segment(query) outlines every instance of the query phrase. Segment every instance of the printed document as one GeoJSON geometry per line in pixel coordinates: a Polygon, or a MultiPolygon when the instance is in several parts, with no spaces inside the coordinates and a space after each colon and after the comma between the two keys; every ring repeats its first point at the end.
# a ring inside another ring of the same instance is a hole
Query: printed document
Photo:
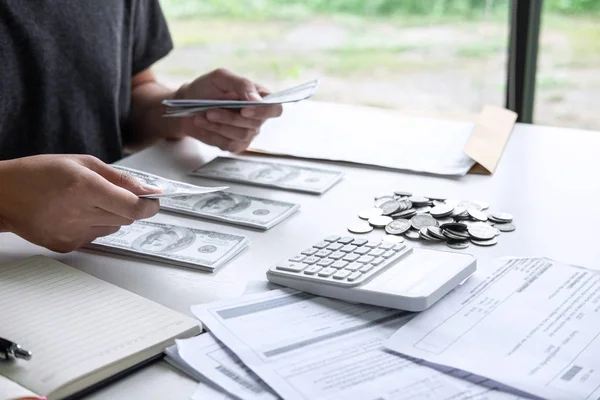
{"type": "Polygon", "coordinates": [[[539,397],[551,399],[598,399],[600,394],[600,274],[596,271],[564,264],[545,258],[508,258],[483,267],[465,283],[431,308],[417,316],[392,336],[384,345],[391,350],[435,364],[456,368],[476,374],[539,397]]]}
{"type": "Polygon", "coordinates": [[[283,398],[288,400],[301,399],[363,399],[404,400],[417,398],[462,400],[505,399],[519,399],[517,395],[494,390],[485,380],[481,385],[457,378],[411,361],[384,350],[382,346],[383,341],[410,319],[414,314],[398,310],[343,302],[286,289],[253,294],[234,299],[191,307],[194,313],[220,341],[238,356],[242,362],[283,398]]]}

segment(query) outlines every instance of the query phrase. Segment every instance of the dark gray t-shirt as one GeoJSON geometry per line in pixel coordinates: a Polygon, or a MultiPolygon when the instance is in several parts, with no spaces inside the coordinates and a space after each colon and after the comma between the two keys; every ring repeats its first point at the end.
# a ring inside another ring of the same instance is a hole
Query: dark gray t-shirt
{"type": "Polygon", "coordinates": [[[107,162],[112,162],[122,157],[122,147],[132,133],[129,120],[131,77],[149,67],[173,48],[167,25],[157,0],[0,0],[0,160],[47,153],[92,154],[107,162]]]}

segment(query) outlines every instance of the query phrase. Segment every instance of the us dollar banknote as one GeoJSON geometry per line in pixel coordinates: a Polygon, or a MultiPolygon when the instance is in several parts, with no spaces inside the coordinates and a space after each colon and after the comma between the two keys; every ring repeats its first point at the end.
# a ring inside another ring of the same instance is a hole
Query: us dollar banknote
{"type": "Polygon", "coordinates": [[[108,236],[98,238],[86,247],[116,254],[129,255],[146,259],[161,261],[181,266],[209,271],[213,271],[222,266],[247,246],[249,242],[246,236],[204,230],[185,226],[146,221],[136,221],[132,225],[124,226],[117,232],[108,236]]]}
{"type": "Polygon", "coordinates": [[[215,187],[204,187],[185,183],[168,179],[142,171],[126,167],[115,165],[113,165],[113,168],[126,173],[134,177],[147,186],[153,186],[162,189],[162,193],[156,194],[141,195],[138,197],[157,199],[174,197],[186,195],[196,195],[220,191],[228,188],[227,186],[215,187]]]}
{"type": "Polygon", "coordinates": [[[201,167],[191,172],[191,174],[199,177],[252,184],[260,186],[273,187],[316,194],[322,194],[338,182],[343,176],[343,172],[277,163],[249,160],[240,158],[218,157],[201,167]]]}

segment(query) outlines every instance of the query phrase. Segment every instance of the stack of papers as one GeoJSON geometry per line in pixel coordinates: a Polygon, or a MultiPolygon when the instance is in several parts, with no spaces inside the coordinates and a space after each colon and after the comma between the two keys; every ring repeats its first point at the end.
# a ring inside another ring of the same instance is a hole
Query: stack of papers
{"type": "Polygon", "coordinates": [[[128,226],[122,226],[119,231],[111,235],[98,238],[86,247],[105,252],[164,262],[172,264],[211,272],[222,266],[228,261],[248,246],[249,241],[246,236],[210,231],[187,226],[160,223],[145,220],[136,222],[128,226]]]}
{"type": "Polygon", "coordinates": [[[243,101],[221,100],[210,100],[202,99],[192,100],[188,99],[182,100],[166,100],[162,102],[167,108],[165,116],[174,117],[180,117],[189,116],[201,113],[211,109],[221,108],[232,109],[237,109],[247,107],[259,107],[300,101],[312,97],[317,89],[319,84],[319,80],[315,80],[282,91],[265,96],[262,101],[243,101]]]}

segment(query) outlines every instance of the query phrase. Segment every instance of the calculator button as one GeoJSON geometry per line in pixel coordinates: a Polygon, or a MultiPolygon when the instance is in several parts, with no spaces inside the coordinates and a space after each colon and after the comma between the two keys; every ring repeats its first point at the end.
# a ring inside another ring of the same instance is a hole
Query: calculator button
{"type": "Polygon", "coordinates": [[[348,253],[350,253],[357,249],[357,246],[351,245],[346,245],[341,248],[341,251],[348,253]]]}
{"type": "Polygon", "coordinates": [[[364,246],[371,248],[375,248],[378,247],[380,242],[372,241],[368,241],[370,242],[367,242],[364,246]]]}
{"type": "Polygon", "coordinates": [[[352,253],[347,253],[343,259],[345,261],[353,262],[357,260],[360,256],[357,254],[352,253]]]}
{"type": "Polygon", "coordinates": [[[397,243],[392,250],[397,252],[405,249],[406,248],[406,244],[402,243],[397,243]]]}
{"type": "Polygon", "coordinates": [[[364,255],[366,256],[362,256],[356,261],[359,263],[365,264],[373,262],[373,261],[375,258],[375,257],[368,255],[364,255]]]}
{"type": "Polygon", "coordinates": [[[345,270],[338,270],[333,276],[334,279],[342,280],[349,276],[351,273],[351,271],[345,270]]]}
{"type": "Polygon", "coordinates": [[[324,277],[328,277],[335,273],[337,270],[333,268],[326,268],[318,272],[318,276],[324,277]]]}
{"type": "Polygon", "coordinates": [[[353,263],[349,264],[345,269],[353,272],[358,270],[364,265],[356,262],[353,263]]]}
{"type": "Polygon", "coordinates": [[[338,243],[347,244],[351,243],[355,240],[354,239],[353,237],[343,237],[339,239],[338,238],[338,243]]]}
{"type": "Polygon", "coordinates": [[[321,260],[320,258],[313,256],[309,256],[303,260],[303,263],[311,265],[316,263],[321,260]]]}
{"type": "Polygon", "coordinates": [[[297,255],[289,259],[289,261],[296,262],[301,262],[307,257],[303,255],[297,255]]]}
{"type": "Polygon", "coordinates": [[[392,249],[395,245],[394,243],[390,243],[382,242],[379,246],[380,249],[388,250],[392,249]]]}
{"type": "Polygon", "coordinates": [[[371,264],[367,264],[360,268],[360,272],[365,273],[366,273],[372,270],[375,267],[371,264]]]}
{"type": "Polygon", "coordinates": [[[352,282],[356,280],[362,276],[362,273],[357,271],[350,274],[347,278],[348,281],[352,282]]]}
{"type": "Polygon", "coordinates": [[[371,250],[370,248],[366,247],[360,247],[354,251],[355,254],[364,255],[370,252],[371,250]]]}
{"type": "Polygon", "coordinates": [[[385,250],[381,249],[373,249],[369,254],[375,257],[378,257],[384,254],[385,252],[385,250]]]}
{"type": "Polygon", "coordinates": [[[328,256],[331,258],[335,260],[338,260],[342,258],[347,254],[340,251],[337,251],[328,256]]]}
{"type": "Polygon", "coordinates": [[[289,263],[280,263],[276,265],[276,269],[289,272],[299,272],[305,269],[307,266],[306,264],[298,263],[291,263],[287,262],[289,263]]]}
{"type": "Polygon", "coordinates": [[[342,244],[336,243],[332,243],[326,248],[329,250],[335,251],[340,250],[343,246],[342,244]]]}
{"type": "Polygon", "coordinates": [[[334,260],[327,258],[323,258],[325,259],[321,259],[316,265],[324,267],[327,267],[331,265],[334,261],[334,260]]]}
{"type": "Polygon", "coordinates": [[[328,256],[333,253],[332,252],[328,250],[323,250],[325,249],[321,250],[316,253],[315,252],[315,256],[323,258],[328,256]]]}
{"type": "Polygon", "coordinates": [[[347,266],[349,263],[345,261],[337,260],[339,261],[336,261],[330,266],[337,269],[341,269],[347,266]]]}
{"type": "Polygon", "coordinates": [[[318,253],[318,249],[314,248],[310,248],[301,252],[301,254],[305,255],[310,256],[314,255],[317,251],[318,253]]]}
{"type": "Polygon", "coordinates": [[[330,235],[323,240],[329,242],[334,242],[338,241],[341,237],[337,235],[330,235]]]}
{"type": "Polygon", "coordinates": [[[309,275],[313,275],[321,271],[322,267],[315,265],[313,265],[308,268],[304,270],[304,274],[309,275]]]}
{"type": "Polygon", "coordinates": [[[318,249],[322,249],[326,248],[329,244],[329,242],[328,242],[323,241],[313,245],[313,247],[317,248],[318,249]]]}
{"type": "Polygon", "coordinates": [[[381,257],[379,257],[370,262],[375,266],[376,266],[380,265],[383,261],[384,263],[385,259],[381,257]]]}
{"type": "Polygon", "coordinates": [[[390,250],[386,251],[383,255],[383,258],[387,259],[395,255],[397,253],[393,252],[395,251],[390,250]]]}
{"type": "Polygon", "coordinates": [[[358,246],[362,246],[369,242],[365,239],[354,239],[354,241],[352,243],[353,245],[358,246]]]}

